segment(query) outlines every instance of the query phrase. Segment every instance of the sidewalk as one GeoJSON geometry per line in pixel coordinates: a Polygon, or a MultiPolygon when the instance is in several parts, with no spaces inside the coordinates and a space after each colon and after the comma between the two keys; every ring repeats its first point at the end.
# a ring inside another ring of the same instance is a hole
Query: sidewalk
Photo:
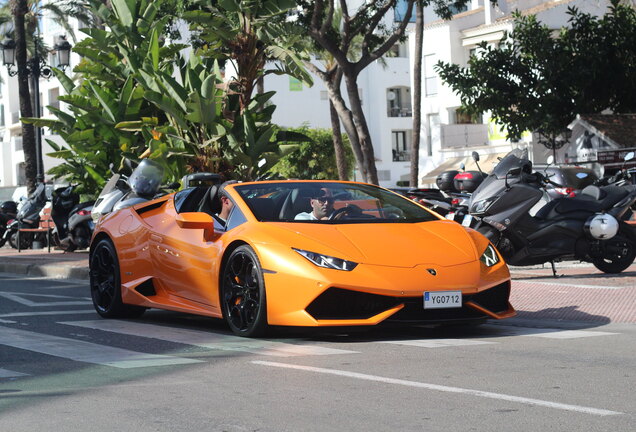
{"type": "Polygon", "coordinates": [[[83,251],[66,253],[59,250],[52,250],[49,254],[46,248],[33,250],[30,249],[19,252],[15,249],[5,246],[0,249],[0,273],[7,273],[22,274],[30,276],[43,276],[53,278],[87,280],[89,279],[88,250],[83,251]]]}

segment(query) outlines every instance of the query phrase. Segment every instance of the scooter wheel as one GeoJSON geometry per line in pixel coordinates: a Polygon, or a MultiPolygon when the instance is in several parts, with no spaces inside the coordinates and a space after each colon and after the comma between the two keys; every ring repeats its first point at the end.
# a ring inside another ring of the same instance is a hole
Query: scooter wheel
{"type": "Polygon", "coordinates": [[[636,239],[630,228],[622,222],[617,233],[613,238],[601,242],[603,250],[603,256],[593,260],[594,266],[605,273],[615,274],[621,272],[629,267],[634,261],[636,257],[636,239]]]}
{"type": "Polygon", "coordinates": [[[12,233],[9,237],[9,243],[12,248],[17,249],[28,249],[31,247],[32,239],[32,234],[28,233],[29,234],[24,234],[20,236],[20,248],[18,248],[18,235],[17,231],[12,233]]]}

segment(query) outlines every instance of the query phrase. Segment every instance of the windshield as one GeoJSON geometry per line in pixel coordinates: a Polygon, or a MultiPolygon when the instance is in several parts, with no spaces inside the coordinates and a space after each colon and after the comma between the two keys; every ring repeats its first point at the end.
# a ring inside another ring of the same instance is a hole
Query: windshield
{"type": "Polygon", "coordinates": [[[492,174],[499,179],[504,179],[509,171],[514,168],[524,168],[529,174],[531,171],[531,164],[528,158],[527,148],[522,150],[517,148],[509,152],[494,168],[492,174]]]}
{"type": "Polygon", "coordinates": [[[274,222],[319,223],[411,223],[439,220],[433,214],[413,202],[398,195],[375,186],[355,183],[325,182],[284,182],[268,183],[264,182],[237,186],[235,188],[247,204],[254,215],[259,221],[274,222]]]}
{"type": "Polygon", "coordinates": [[[129,183],[134,193],[142,197],[152,197],[158,192],[163,178],[163,167],[157,162],[147,159],[143,159],[133,172],[129,178],[129,183]]]}
{"type": "Polygon", "coordinates": [[[120,174],[114,174],[105,185],[98,198],[103,196],[109,193],[114,189],[116,184],[120,177],[120,174]]]}

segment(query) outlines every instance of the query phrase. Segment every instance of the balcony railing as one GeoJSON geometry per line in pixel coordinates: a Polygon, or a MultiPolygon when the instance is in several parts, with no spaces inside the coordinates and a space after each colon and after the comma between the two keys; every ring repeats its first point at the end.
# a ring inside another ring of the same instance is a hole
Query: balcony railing
{"type": "Polygon", "coordinates": [[[393,149],[393,161],[395,162],[410,161],[410,152],[409,150],[399,151],[393,149]]]}
{"type": "Polygon", "coordinates": [[[488,143],[488,125],[482,124],[456,124],[448,125],[442,124],[440,127],[440,131],[441,145],[442,149],[447,148],[463,148],[468,147],[481,146],[488,143]]]}
{"type": "Polygon", "coordinates": [[[388,117],[410,117],[412,116],[412,112],[411,108],[405,107],[406,108],[396,107],[391,107],[393,108],[389,108],[387,113],[388,117]]]}

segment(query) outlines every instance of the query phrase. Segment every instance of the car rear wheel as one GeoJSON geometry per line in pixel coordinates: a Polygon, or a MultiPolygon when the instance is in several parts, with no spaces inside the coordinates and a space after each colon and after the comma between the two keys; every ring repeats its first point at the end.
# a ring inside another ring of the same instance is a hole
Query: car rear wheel
{"type": "Polygon", "coordinates": [[[244,337],[256,337],[264,335],[268,329],[267,320],[265,290],[262,268],[254,251],[248,245],[241,245],[231,253],[223,269],[221,283],[221,297],[223,314],[231,330],[237,335],[244,337]]]}
{"type": "Polygon", "coordinates": [[[90,266],[90,283],[91,295],[94,307],[98,314],[105,318],[136,317],[140,316],[145,312],[145,308],[136,306],[127,305],[122,302],[121,295],[121,285],[120,270],[117,256],[115,248],[111,241],[107,239],[102,239],[95,247],[90,256],[89,264],[90,266]]]}

